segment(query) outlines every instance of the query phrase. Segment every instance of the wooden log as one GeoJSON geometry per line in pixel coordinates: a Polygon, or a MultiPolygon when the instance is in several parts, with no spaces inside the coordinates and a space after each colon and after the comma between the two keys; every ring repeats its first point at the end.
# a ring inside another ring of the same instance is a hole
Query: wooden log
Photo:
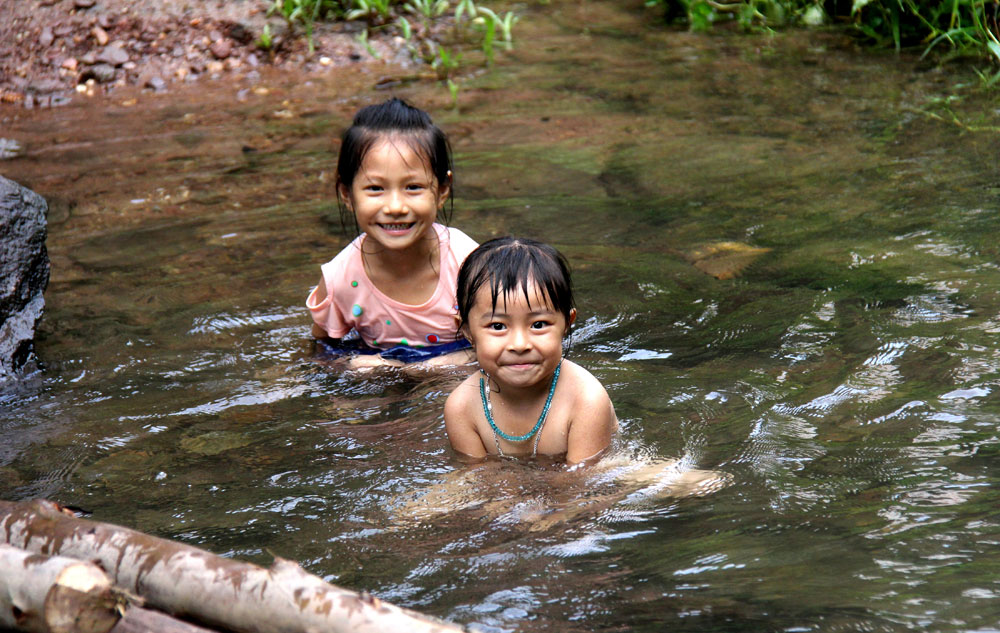
{"type": "Polygon", "coordinates": [[[98,562],[111,577],[115,585],[144,598],[146,605],[184,619],[243,633],[377,633],[385,631],[405,631],[409,633],[443,633],[463,630],[459,627],[386,603],[372,596],[336,587],[305,571],[294,562],[278,558],[269,569],[217,556],[201,549],[152,536],[123,527],[76,518],[62,511],[58,505],[45,499],[13,503],[0,500],[0,540],[33,552],[59,555],[98,562]]]}
{"type": "Polygon", "coordinates": [[[0,545],[0,625],[34,633],[108,633],[118,621],[117,600],[109,577],[95,564],[70,558],[57,556],[52,557],[26,551],[7,545],[0,545]]]}
{"type": "Polygon", "coordinates": [[[218,631],[201,627],[169,616],[160,612],[135,606],[129,606],[124,615],[112,629],[109,633],[218,633],[218,631]]]}

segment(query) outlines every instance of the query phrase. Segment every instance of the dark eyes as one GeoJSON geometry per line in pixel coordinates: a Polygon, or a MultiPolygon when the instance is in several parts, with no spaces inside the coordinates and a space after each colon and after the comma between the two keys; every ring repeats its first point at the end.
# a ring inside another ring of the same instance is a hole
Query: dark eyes
{"type": "MultiPolygon", "coordinates": [[[[428,188],[425,184],[409,184],[404,187],[407,192],[422,192],[428,188]]],[[[384,191],[384,187],[374,184],[369,184],[364,186],[364,190],[369,192],[378,193],[384,191]]]]}
{"type": "MultiPolygon", "coordinates": [[[[538,320],[531,323],[530,328],[533,329],[543,329],[551,325],[550,321],[538,320]]],[[[501,331],[505,330],[507,326],[503,323],[499,322],[492,322],[487,325],[487,329],[494,331],[501,331]]]]}

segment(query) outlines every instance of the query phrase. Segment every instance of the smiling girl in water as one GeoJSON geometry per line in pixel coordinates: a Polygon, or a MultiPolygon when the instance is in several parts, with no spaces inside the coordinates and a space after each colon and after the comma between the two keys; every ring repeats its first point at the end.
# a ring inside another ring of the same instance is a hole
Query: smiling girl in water
{"type": "Polygon", "coordinates": [[[618,425],[613,406],[602,384],[584,368],[562,357],[563,340],[576,318],[569,271],[565,260],[554,248],[527,238],[499,238],[484,243],[470,254],[459,272],[457,294],[461,332],[472,344],[480,369],[460,384],[448,398],[445,407],[445,426],[454,450],[470,458],[482,458],[489,454],[504,456],[565,455],[566,462],[574,464],[597,458],[608,446],[618,425]]]}
{"type": "Polygon", "coordinates": [[[452,191],[451,157],[446,137],[426,113],[396,98],[360,110],[344,134],[337,166],[336,185],[343,212],[351,213],[361,234],[322,268],[322,279],[306,300],[314,322],[312,332],[318,339],[341,339],[353,331],[360,337],[362,345],[341,345],[336,341],[325,341],[332,352],[352,355],[352,366],[399,365],[423,360],[435,364],[457,364],[470,361],[467,342],[454,331],[456,279],[460,265],[477,244],[461,231],[436,223],[452,191]]]}

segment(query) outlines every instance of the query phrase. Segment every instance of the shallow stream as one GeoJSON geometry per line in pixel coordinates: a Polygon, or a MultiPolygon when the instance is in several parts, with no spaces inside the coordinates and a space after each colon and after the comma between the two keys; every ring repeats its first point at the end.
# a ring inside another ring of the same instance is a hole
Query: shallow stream
{"type": "Polygon", "coordinates": [[[997,139],[921,116],[918,110],[953,79],[893,54],[859,51],[836,35],[691,35],[654,26],[640,3],[555,1],[523,7],[515,47],[494,69],[465,78],[456,111],[444,89],[395,69],[337,70],[323,77],[265,76],[257,83],[206,83],[165,95],[119,94],[54,110],[5,112],[4,134],[25,144],[26,156],[0,164],[0,171],[49,199],[52,275],[37,351],[43,368],[0,396],[0,499],[45,497],[91,510],[92,516],[263,564],[280,555],[335,583],[487,631],[967,631],[999,628],[1000,453],[1000,291],[997,139]],[[597,471],[571,476],[528,465],[462,466],[448,447],[442,420],[443,400],[462,372],[415,377],[389,371],[361,377],[315,358],[303,301],[323,262],[345,245],[331,183],[337,137],[356,108],[392,94],[426,107],[451,137],[456,156],[455,224],[479,241],[510,232],[553,242],[572,262],[581,317],[568,353],[606,384],[623,424],[613,464],[644,464],[667,459],[732,475],[732,484],[699,497],[673,498],[655,484],[638,490],[597,471]]]}

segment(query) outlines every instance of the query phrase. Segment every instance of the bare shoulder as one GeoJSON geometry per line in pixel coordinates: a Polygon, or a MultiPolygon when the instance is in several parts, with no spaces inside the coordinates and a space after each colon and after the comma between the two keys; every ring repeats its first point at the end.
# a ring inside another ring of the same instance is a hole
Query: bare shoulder
{"type": "Polygon", "coordinates": [[[572,416],[569,428],[566,461],[572,464],[587,461],[599,455],[609,446],[618,426],[616,414],[610,398],[600,381],[587,370],[572,362],[564,360],[564,368],[573,390],[572,416]]]}
{"type": "Polygon", "coordinates": [[[446,425],[452,425],[459,422],[464,422],[468,423],[471,419],[470,414],[478,403],[475,397],[478,393],[478,374],[473,373],[461,382],[446,399],[444,412],[446,425]]]}
{"type": "Polygon", "coordinates": [[[611,400],[603,384],[585,368],[571,361],[564,359],[561,374],[571,379],[573,387],[574,397],[576,407],[597,407],[602,408],[611,406],[611,400]]]}
{"type": "Polygon", "coordinates": [[[480,458],[485,456],[487,452],[476,428],[476,409],[479,405],[478,396],[478,374],[472,374],[460,383],[447,398],[444,412],[446,433],[453,448],[458,453],[474,458],[480,458]]]}

